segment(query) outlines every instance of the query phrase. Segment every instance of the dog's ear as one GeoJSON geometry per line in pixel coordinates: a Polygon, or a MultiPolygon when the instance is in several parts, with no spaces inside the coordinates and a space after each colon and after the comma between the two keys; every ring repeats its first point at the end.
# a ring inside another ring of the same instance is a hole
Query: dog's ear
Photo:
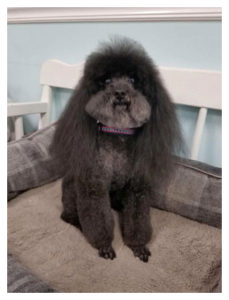
{"type": "Polygon", "coordinates": [[[85,106],[89,98],[87,92],[82,83],[80,83],[73,93],[65,109],[60,118],[57,122],[57,126],[54,135],[50,148],[50,152],[57,160],[60,170],[64,172],[69,168],[74,168],[76,173],[81,172],[83,168],[89,167],[90,163],[94,161],[93,152],[95,148],[97,129],[95,122],[85,111],[85,106]]]}
{"type": "Polygon", "coordinates": [[[165,87],[159,75],[155,81],[155,109],[151,117],[151,127],[153,122],[155,122],[157,129],[158,137],[160,136],[159,142],[160,140],[161,145],[158,145],[158,152],[160,148],[161,149],[167,149],[167,152],[171,153],[175,153],[181,150],[182,146],[182,141],[179,123],[177,118],[175,105],[169,93],[165,87]]]}
{"type": "Polygon", "coordinates": [[[172,154],[174,154],[181,149],[182,141],[174,104],[171,99],[159,76],[155,72],[149,89],[150,91],[147,97],[151,105],[151,112],[150,121],[145,124],[137,138],[135,150],[135,168],[137,173],[141,173],[144,169],[144,175],[150,177],[156,182],[158,178],[160,182],[165,177],[171,168],[172,154]]]}

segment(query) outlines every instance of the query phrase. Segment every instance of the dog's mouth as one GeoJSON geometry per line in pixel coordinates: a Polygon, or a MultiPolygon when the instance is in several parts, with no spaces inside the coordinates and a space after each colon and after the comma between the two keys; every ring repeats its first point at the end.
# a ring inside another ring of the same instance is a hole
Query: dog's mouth
{"type": "Polygon", "coordinates": [[[131,103],[131,101],[129,100],[122,100],[116,99],[113,101],[113,105],[114,109],[129,110],[131,103]]]}
{"type": "Polygon", "coordinates": [[[113,103],[114,106],[121,106],[122,108],[122,106],[126,108],[128,108],[130,105],[131,104],[130,101],[122,101],[122,102],[115,100],[113,103]]]}

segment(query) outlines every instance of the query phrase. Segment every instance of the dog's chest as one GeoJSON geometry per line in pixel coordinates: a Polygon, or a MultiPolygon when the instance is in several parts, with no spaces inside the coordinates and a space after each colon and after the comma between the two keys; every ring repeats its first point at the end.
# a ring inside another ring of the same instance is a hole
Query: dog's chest
{"type": "Polygon", "coordinates": [[[126,150],[125,147],[117,147],[107,144],[109,145],[103,145],[99,150],[99,162],[100,166],[103,171],[106,178],[111,185],[111,189],[115,189],[123,187],[129,178],[130,176],[130,159],[126,150]]]}

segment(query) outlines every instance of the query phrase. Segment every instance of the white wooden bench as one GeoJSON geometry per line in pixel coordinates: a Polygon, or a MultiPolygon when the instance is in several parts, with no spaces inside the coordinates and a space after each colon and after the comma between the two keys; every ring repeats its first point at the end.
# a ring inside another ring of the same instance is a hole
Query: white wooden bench
{"type": "MultiPolygon", "coordinates": [[[[192,106],[199,108],[198,118],[197,119],[190,152],[190,159],[197,159],[208,109],[212,109],[221,110],[221,72],[208,70],[184,69],[161,67],[159,67],[160,72],[165,85],[172,97],[173,101],[177,104],[192,106]]],[[[50,123],[50,112],[53,99],[52,98],[52,87],[64,88],[69,89],[74,89],[82,74],[83,68],[83,63],[76,65],[70,65],[57,60],[48,60],[42,64],[40,75],[40,83],[43,87],[42,94],[40,102],[12,103],[8,103],[8,117],[13,117],[15,128],[15,138],[17,139],[21,138],[24,134],[22,118],[23,115],[36,113],[40,114],[39,129],[40,129],[46,126],[50,123]]]]}

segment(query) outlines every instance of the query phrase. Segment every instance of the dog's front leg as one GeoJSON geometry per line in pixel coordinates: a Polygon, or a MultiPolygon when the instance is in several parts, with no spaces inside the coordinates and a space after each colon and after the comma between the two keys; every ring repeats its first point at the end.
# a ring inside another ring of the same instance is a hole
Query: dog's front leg
{"type": "Polygon", "coordinates": [[[152,231],[150,219],[150,215],[149,194],[147,188],[144,188],[144,184],[141,185],[135,182],[134,182],[125,189],[123,203],[124,203],[122,211],[120,213],[120,218],[122,233],[125,244],[131,248],[135,256],[140,258],[142,261],[147,262],[151,252],[147,249],[146,245],[149,241],[152,235],[152,231]]]}
{"type": "Polygon", "coordinates": [[[116,256],[114,251],[111,245],[113,238],[113,234],[114,222],[110,204],[109,194],[106,186],[105,186],[100,182],[96,182],[96,178],[94,182],[88,180],[86,183],[82,182],[77,183],[78,188],[77,189],[78,194],[77,203],[77,207],[81,226],[84,234],[87,239],[91,244],[93,246],[99,250],[99,255],[106,259],[112,259],[116,256]]]}

